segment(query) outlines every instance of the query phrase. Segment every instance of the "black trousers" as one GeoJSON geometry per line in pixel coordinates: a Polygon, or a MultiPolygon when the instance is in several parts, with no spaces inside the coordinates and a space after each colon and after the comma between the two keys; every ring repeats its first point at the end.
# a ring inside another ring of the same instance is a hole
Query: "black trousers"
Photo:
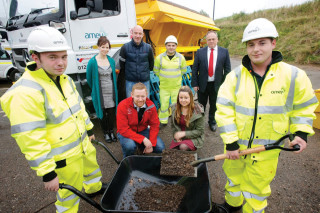
{"type": "Polygon", "coordinates": [[[210,104],[209,113],[209,119],[208,121],[209,125],[214,124],[214,125],[216,124],[215,117],[215,113],[217,109],[216,106],[217,92],[215,91],[214,82],[208,82],[206,88],[205,92],[202,92],[198,90],[198,99],[199,103],[203,105],[205,110],[209,97],[209,106],[210,104]]]}
{"type": "Polygon", "coordinates": [[[104,134],[106,134],[111,131],[113,131],[115,125],[114,125],[116,120],[115,107],[111,108],[105,108],[103,114],[103,118],[101,119],[100,120],[101,127],[103,131],[104,134]]]}

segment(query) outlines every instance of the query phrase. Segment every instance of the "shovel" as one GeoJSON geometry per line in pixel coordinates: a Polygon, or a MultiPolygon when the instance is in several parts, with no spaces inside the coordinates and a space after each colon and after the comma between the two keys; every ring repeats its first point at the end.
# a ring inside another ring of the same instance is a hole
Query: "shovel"
{"type": "MultiPolygon", "coordinates": [[[[198,160],[197,159],[197,154],[195,153],[190,153],[187,151],[185,151],[185,154],[191,156],[187,159],[194,159],[196,160],[192,161],[191,160],[187,162],[183,161],[181,162],[185,163],[185,168],[180,165],[174,165],[166,163],[165,159],[169,158],[174,155],[174,152],[164,153],[163,158],[161,162],[161,168],[160,173],[161,175],[184,176],[193,177],[197,177],[197,166],[201,163],[221,160],[228,159],[228,158],[226,154],[222,154],[211,157],[198,160]],[[168,175],[168,172],[162,172],[164,171],[171,171],[168,175]],[[195,170],[190,169],[190,166],[195,168],[193,169],[195,170]],[[181,169],[181,167],[183,168],[185,169],[181,169]]],[[[281,143],[284,139],[289,138],[291,142],[292,141],[294,137],[291,133],[282,137],[274,143],[244,150],[240,150],[239,153],[240,156],[254,153],[258,153],[264,151],[275,149],[279,149],[287,151],[296,151],[300,150],[300,146],[298,145],[293,146],[293,148],[286,148],[281,146],[281,143]]],[[[174,150],[177,151],[179,150],[174,150]]]]}
{"type": "MultiPolygon", "coordinates": [[[[300,150],[300,146],[298,145],[294,145],[293,148],[287,148],[283,147],[280,145],[283,140],[287,138],[289,138],[291,142],[292,141],[294,137],[292,134],[287,134],[289,135],[286,135],[277,140],[275,143],[261,146],[244,150],[240,150],[239,153],[240,156],[254,153],[258,153],[264,151],[275,149],[279,149],[287,151],[296,151],[300,150]]],[[[215,156],[198,160],[191,162],[191,165],[195,167],[201,163],[205,162],[216,161],[225,159],[229,159],[228,158],[226,154],[221,154],[215,156]]]]}

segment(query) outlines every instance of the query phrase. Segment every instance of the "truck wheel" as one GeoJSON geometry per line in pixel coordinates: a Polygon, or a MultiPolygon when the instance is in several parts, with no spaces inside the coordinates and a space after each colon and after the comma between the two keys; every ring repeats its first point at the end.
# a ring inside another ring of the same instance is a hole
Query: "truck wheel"
{"type": "Polygon", "coordinates": [[[12,82],[16,82],[21,76],[18,70],[14,69],[16,70],[14,70],[10,73],[9,78],[12,82]]]}

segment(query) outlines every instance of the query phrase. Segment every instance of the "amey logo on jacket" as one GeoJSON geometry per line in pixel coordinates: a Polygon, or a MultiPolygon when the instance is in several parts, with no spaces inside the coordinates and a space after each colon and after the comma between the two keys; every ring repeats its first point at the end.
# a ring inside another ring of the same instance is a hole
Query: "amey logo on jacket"
{"type": "Polygon", "coordinates": [[[271,94],[282,94],[286,91],[285,90],[284,88],[281,88],[281,90],[275,90],[271,91],[271,94]]]}

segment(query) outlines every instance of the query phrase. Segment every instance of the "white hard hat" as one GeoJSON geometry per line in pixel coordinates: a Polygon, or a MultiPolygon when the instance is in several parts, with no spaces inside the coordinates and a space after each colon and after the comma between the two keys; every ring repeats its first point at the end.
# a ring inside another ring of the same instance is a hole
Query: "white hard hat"
{"type": "Polygon", "coordinates": [[[259,38],[265,38],[270,37],[274,38],[278,37],[278,33],[274,24],[270,21],[264,18],[259,18],[250,22],[245,29],[243,33],[242,43],[243,42],[247,42],[247,41],[259,38]]]}
{"type": "Polygon", "coordinates": [[[178,46],[178,42],[176,37],[172,35],[170,35],[166,38],[165,43],[166,45],[168,42],[172,42],[177,44],[178,46]]]}
{"type": "Polygon", "coordinates": [[[57,29],[50,27],[41,26],[34,29],[30,34],[27,41],[28,43],[28,51],[35,51],[41,53],[41,52],[45,52],[64,51],[70,49],[70,47],[67,43],[66,39],[65,38],[57,29]]]}

